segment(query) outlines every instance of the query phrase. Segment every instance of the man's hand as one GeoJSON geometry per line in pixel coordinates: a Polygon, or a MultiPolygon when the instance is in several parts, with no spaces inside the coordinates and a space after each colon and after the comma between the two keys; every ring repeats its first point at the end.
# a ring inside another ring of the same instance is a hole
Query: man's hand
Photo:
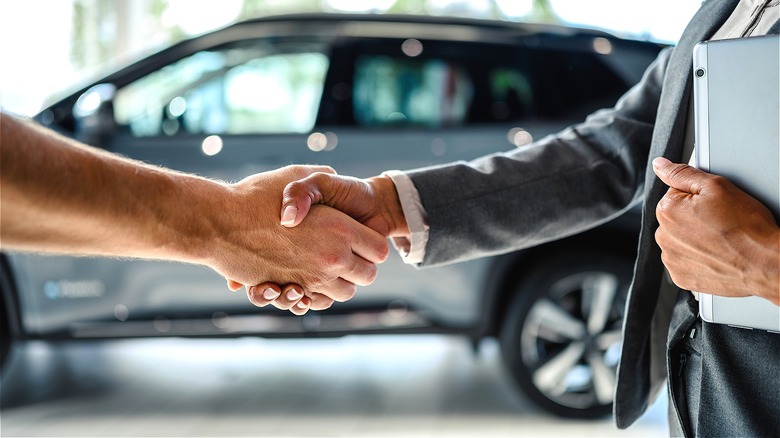
{"type": "MultiPolygon", "coordinates": [[[[408,236],[408,229],[394,184],[388,177],[380,176],[364,180],[342,176],[336,176],[334,171],[310,167],[303,169],[297,166],[301,172],[310,172],[308,176],[288,184],[284,189],[280,224],[291,229],[299,227],[304,219],[312,211],[312,204],[324,204],[338,209],[384,236],[408,236]]],[[[287,284],[283,289],[274,282],[268,282],[248,288],[250,302],[260,307],[270,304],[282,309],[287,309],[296,314],[304,314],[308,309],[317,310],[328,308],[335,301],[330,297],[306,288],[303,297],[295,300],[301,294],[297,293],[289,295],[289,290],[298,290],[300,286],[287,284]]]]}
{"type": "Polygon", "coordinates": [[[281,198],[285,185],[317,172],[334,172],[331,168],[294,166],[251,176],[235,184],[228,184],[131,160],[69,139],[41,126],[9,116],[0,111],[0,135],[2,202],[0,237],[4,249],[50,253],[171,260],[207,265],[229,279],[228,284],[234,290],[268,280],[287,285],[286,290],[248,287],[249,299],[257,305],[270,296],[277,307],[290,309],[299,314],[309,308],[325,308],[333,302],[349,299],[354,293],[356,284],[367,285],[373,281],[377,272],[375,264],[385,260],[389,250],[387,241],[383,236],[342,213],[323,206],[312,208],[309,222],[293,229],[279,225],[281,198]],[[301,293],[302,287],[312,291],[305,299],[301,293]]]}
{"type": "Polygon", "coordinates": [[[362,179],[318,172],[298,181],[292,182],[285,187],[283,196],[281,224],[290,228],[298,226],[309,213],[312,204],[323,204],[338,209],[384,236],[408,235],[408,229],[395,186],[389,177],[381,176],[362,179]]]}
{"type": "MultiPolygon", "coordinates": [[[[302,288],[298,285],[288,284],[283,288],[273,283],[266,283],[254,286],[247,288],[247,292],[250,302],[258,307],[262,307],[271,304],[277,308],[284,310],[288,310],[294,314],[298,315],[302,315],[308,312],[308,310],[323,310],[329,308],[334,302],[334,300],[325,295],[314,292],[304,292],[302,288]]],[[[241,285],[237,286],[240,290],[241,285]]]]}
{"type": "Polygon", "coordinates": [[[662,259],[675,284],[684,289],[726,296],[742,296],[759,295],[780,306],[780,229],[767,208],[722,177],[710,174],[683,164],[675,164],[664,158],[656,158],[652,164],[657,176],[671,188],[658,204],[656,212],[659,224],[655,237],[663,252],[662,259]]]}
{"type": "Polygon", "coordinates": [[[277,307],[294,310],[301,300],[307,308],[325,308],[335,301],[344,301],[353,297],[357,285],[367,285],[373,282],[377,273],[376,264],[386,260],[389,250],[387,240],[380,234],[338,211],[324,206],[313,206],[308,223],[293,229],[279,225],[281,193],[288,182],[300,179],[315,171],[324,172],[327,168],[310,168],[302,166],[290,166],[277,170],[254,175],[227,187],[229,196],[213,197],[211,245],[201,245],[209,249],[204,256],[207,264],[229,279],[231,290],[247,284],[250,301],[259,306],[272,301],[277,307]],[[284,291],[267,287],[248,287],[267,280],[279,284],[288,284],[284,291]],[[301,288],[309,292],[303,300],[301,288]],[[296,288],[289,285],[301,285],[296,288]]]}

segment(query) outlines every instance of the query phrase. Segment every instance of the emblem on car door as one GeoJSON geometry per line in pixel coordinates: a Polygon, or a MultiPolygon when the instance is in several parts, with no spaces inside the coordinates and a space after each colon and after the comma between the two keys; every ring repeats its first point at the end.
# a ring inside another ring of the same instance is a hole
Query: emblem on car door
{"type": "Polygon", "coordinates": [[[98,280],[59,280],[57,281],[47,281],[43,286],[44,295],[48,298],[53,300],[58,299],[73,299],[98,298],[105,295],[105,287],[104,283],[98,280]]]}

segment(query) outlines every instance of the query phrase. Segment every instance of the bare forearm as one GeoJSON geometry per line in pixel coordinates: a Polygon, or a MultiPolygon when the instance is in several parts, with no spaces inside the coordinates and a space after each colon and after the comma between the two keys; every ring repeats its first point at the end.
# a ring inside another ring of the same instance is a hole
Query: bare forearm
{"type": "Polygon", "coordinates": [[[2,209],[0,213],[0,235],[3,248],[45,252],[171,259],[185,261],[197,261],[189,249],[196,247],[189,242],[208,231],[197,229],[205,224],[189,214],[192,203],[203,197],[194,195],[210,190],[216,194],[226,188],[218,183],[125,159],[81,144],[6,115],[0,115],[0,122],[2,209]]]}
{"type": "Polygon", "coordinates": [[[294,230],[283,228],[278,222],[282,189],[288,182],[306,177],[313,172],[333,172],[330,168],[293,166],[250,176],[236,183],[228,184],[140,163],[86,146],[4,115],[0,115],[0,143],[2,155],[0,181],[2,208],[0,215],[0,240],[4,248],[41,252],[162,259],[202,264],[210,267],[225,277],[231,285],[253,285],[270,279],[280,283],[295,283],[336,300],[350,299],[356,284],[370,284],[376,276],[376,263],[385,260],[388,251],[386,239],[341,213],[324,207],[318,208],[309,226],[294,230]]]}

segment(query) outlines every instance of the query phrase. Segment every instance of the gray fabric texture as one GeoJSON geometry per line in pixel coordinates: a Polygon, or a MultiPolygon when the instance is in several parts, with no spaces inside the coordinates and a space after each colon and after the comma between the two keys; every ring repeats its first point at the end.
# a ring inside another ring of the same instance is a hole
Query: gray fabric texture
{"type": "Polygon", "coordinates": [[[669,367],[670,423],[670,435],[692,437],[780,437],[780,374],[778,360],[780,356],[780,335],[757,330],[750,330],[703,322],[697,317],[698,303],[688,293],[679,295],[670,329],[667,362],[669,367]]]}

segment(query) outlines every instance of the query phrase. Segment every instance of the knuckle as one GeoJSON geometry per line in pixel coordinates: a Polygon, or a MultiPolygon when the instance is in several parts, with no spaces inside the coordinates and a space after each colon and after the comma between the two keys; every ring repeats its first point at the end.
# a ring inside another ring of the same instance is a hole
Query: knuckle
{"type": "Polygon", "coordinates": [[[310,271],[299,281],[296,284],[302,285],[304,291],[316,290],[320,286],[328,282],[330,277],[327,272],[329,271],[328,267],[328,263],[324,255],[320,254],[317,260],[317,265],[320,266],[320,269],[310,271]]]}
{"type": "Polygon", "coordinates": [[[248,292],[247,296],[250,303],[257,307],[263,307],[267,305],[268,303],[259,293],[254,290],[252,290],[248,292]]]}
{"type": "Polygon", "coordinates": [[[304,179],[309,177],[318,173],[327,172],[336,172],[330,166],[312,165],[308,165],[292,164],[294,165],[289,165],[284,168],[287,171],[297,179],[304,179]]]}
{"type": "Polygon", "coordinates": [[[657,203],[655,211],[656,217],[660,224],[664,222],[668,213],[671,208],[671,201],[667,194],[657,203]]]}
{"type": "Polygon", "coordinates": [[[679,286],[678,280],[678,274],[675,268],[674,261],[671,256],[664,251],[661,256],[662,262],[666,268],[669,276],[673,281],[673,282],[679,286]]]}
{"type": "Polygon", "coordinates": [[[272,302],[274,306],[280,309],[285,310],[291,308],[294,303],[287,299],[284,294],[272,302]]]}
{"type": "Polygon", "coordinates": [[[328,301],[322,301],[324,302],[318,304],[318,306],[316,310],[324,310],[328,309],[333,306],[334,300],[330,300],[328,301]]]}
{"type": "Polygon", "coordinates": [[[306,180],[311,182],[315,186],[321,187],[329,181],[330,177],[330,173],[320,172],[315,172],[306,178],[306,180]]]}
{"type": "Polygon", "coordinates": [[[706,184],[711,187],[712,190],[719,191],[726,191],[731,184],[725,177],[718,175],[711,175],[706,184]]]}
{"type": "Polygon", "coordinates": [[[305,171],[305,166],[296,164],[291,164],[293,165],[288,165],[283,168],[284,172],[291,177],[299,179],[304,177],[310,173],[305,171]]]}
{"type": "Polygon", "coordinates": [[[327,165],[321,165],[320,167],[319,165],[320,172],[323,172],[329,174],[337,174],[336,170],[332,167],[327,165]]]}
{"type": "Polygon", "coordinates": [[[305,187],[302,181],[299,180],[288,183],[284,190],[284,196],[288,198],[295,198],[299,197],[305,193],[305,187]]]}
{"type": "Polygon", "coordinates": [[[659,228],[657,228],[654,234],[656,243],[663,249],[664,247],[664,240],[665,238],[663,230],[660,226],[659,228]]]}
{"type": "Polygon", "coordinates": [[[672,270],[667,269],[669,277],[674,285],[679,286],[677,287],[682,287],[680,283],[680,279],[677,277],[677,273],[672,270]]]}
{"type": "Polygon", "coordinates": [[[355,233],[353,233],[352,227],[346,221],[341,218],[335,218],[335,220],[330,221],[329,226],[330,231],[333,233],[334,237],[338,239],[342,242],[352,242],[356,238],[355,233]]]}
{"type": "Polygon", "coordinates": [[[387,260],[389,258],[390,252],[390,247],[388,242],[385,238],[385,240],[383,240],[383,245],[379,248],[378,252],[379,258],[379,262],[383,262],[387,260]]]}
{"type": "Polygon", "coordinates": [[[323,295],[319,294],[314,301],[313,299],[311,306],[312,310],[324,310],[329,308],[334,304],[334,300],[323,295]]]}
{"type": "Polygon", "coordinates": [[[334,299],[335,301],[344,302],[350,300],[356,294],[357,288],[356,284],[349,283],[344,289],[340,291],[334,299]]]}
{"type": "Polygon", "coordinates": [[[335,270],[342,270],[347,267],[349,257],[344,252],[338,251],[328,251],[323,256],[323,260],[327,267],[329,267],[335,270]]]}
{"type": "Polygon", "coordinates": [[[662,251],[661,254],[661,260],[664,265],[667,266],[667,270],[668,270],[668,266],[667,265],[669,261],[668,258],[666,251],[662,251]]]}
{"type": "Polygon", "coordinates": [[[321,292],[310,292],[310,305],[309,307],[313,310],[322,310],[331,306],[334,301],[329,296],[321,292]]]}
{"type": "Polygon", "coordinates": [[[668,173],[669,178],[675,180],[688,178],[691,174],[694,169],[685,164],[679,164],[672,166],[668,173]]]}
{"type": "Polygon", "coordinates": [[[376,279],[378,275],[378,269],[376,265],[374,264],[370,264],[366,270],[365,275],[366,281],[364,285],[369,285],[373,283],[376,279]]]}

